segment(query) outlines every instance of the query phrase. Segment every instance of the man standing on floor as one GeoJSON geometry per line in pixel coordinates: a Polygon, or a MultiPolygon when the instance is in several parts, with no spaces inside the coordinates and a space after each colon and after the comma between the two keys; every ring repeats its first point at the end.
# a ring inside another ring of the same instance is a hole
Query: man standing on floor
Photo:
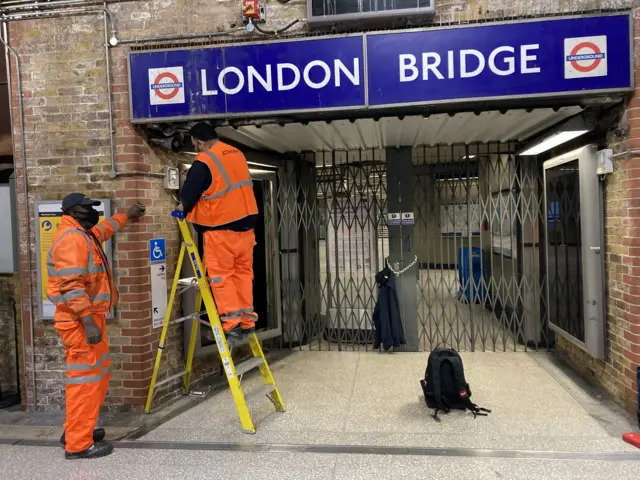
{"type": "Polygon", "coordinates": [[[117,302],[118,294],[102,244],[110,238],[131,219],[145,215],[145,207],[139,203],[129,209],[126,214],[116,214],[99,223],[99,213],[94,207],[100,205],[99,201],[92,200],[79,193],[71,193],[62,202],[63,218],[55,235],[47,258],[48,280],[47,295],[56,306],[54,317],[55,325],[65,349],[67,375],[66,396],[66,421],[61,442],[65,447],[66,459],[96,458],[108,455],[113,451],[112,445],[104,442],[105,434],[104,429],[95,429],[100,408],[103,404],[111,378],[109,352],[106,330],[106,315],[117,302]]]}
{"type": "Polygon", "coordinates": [[[245,157],[237,148],[219,141],[214,126],[202,121],[191,128],[190,133],[194,146],[198,152],[180,193],[180,199],[189,222],[193,223],[198,233],[204,236],[204,263],[225,333],[228,337],[235,338],[255,331],[256,314],[253,308],[253,250],[256,245],[254,227],[258,212],[248,165],[245,157]]]}

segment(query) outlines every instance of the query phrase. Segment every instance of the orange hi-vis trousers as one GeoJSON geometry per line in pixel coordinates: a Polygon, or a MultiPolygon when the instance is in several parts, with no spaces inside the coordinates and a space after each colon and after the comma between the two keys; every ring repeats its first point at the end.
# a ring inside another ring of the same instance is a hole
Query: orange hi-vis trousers
{"type": "Polygon", "coordinates": [[[83,451],[93,444],[93,431],[96,425],[100,408],[103,404],[107,393],[111,376],[110,369],[111,363],[107,338],[105,315],[93,314],[93,320],[102,332],[102,341],[96,345],[87,345],[85,330],[81,321],[59,321],[54,324],[60,336],[65,349],[67,382],[66,387],[66,421],[64,425],[66,441],[66,452],[75,453],[83,451]]]}
{"type": "Polygon", "coordinates": [[[225,332],[229,332],[240,324],[242,329],[255,328],[256,315],[253,308],[253,250],[256,244],[254,231],[238,232],[223,230],[214,230],[204,232],[204,260],[213,294],[225,332]]]}

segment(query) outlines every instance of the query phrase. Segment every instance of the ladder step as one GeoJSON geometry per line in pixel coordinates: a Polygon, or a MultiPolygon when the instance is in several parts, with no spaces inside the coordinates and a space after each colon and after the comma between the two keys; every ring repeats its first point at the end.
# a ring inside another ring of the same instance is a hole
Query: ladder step
{"type": "Polygon", "coordinates": [[[249,371],[264,364],[264,360],[260,357],[255,357],[241,363],[236,366],[236,373],[238,377],[249,371]]]}
{"type": "Polygon", "coordinates": [[[276,385],[266,385],[256,390],[251,392],[245,396],[245,402],[248,404],[255,401],[260,399],[271,393],[276,389],[276,385]]]}
{"type": "Polygon", "coordinates": [[[194,319],[206,314],[206,310],[203,311],[194,313],[181,318],[175,319],[169,322],[169,325],[178,324],[190,319],[194,319]]]}
{"type": "Polygon", "coordinates": [[[161,386],[171,382],[172,381],[178,378],[182,377],[187,373],[186,370],[183,371],[177,374],[171,376],[161,381],[156,383],[155,387],[156,389],[161,386]]]}

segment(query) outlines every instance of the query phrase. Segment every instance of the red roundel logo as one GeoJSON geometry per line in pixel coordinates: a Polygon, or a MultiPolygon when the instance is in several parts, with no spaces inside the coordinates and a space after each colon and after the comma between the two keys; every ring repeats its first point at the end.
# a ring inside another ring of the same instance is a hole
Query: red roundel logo
{"type": "Polygon", "coordinates": [[[572,67],[578,71],[583,73],[590,72],[597,68],[600,64],[605,55],[599,48],[597,45],[592,42],[584,41],[574,46],[570,53],[568,60],[572,67]],[[590,61],[590,63],[583,65],[579,64],[580,61],[590,61]]]}
{"type": "Polygon", "coordinates": [[[163,72],[158,75],[151,86],[157,96],[164,100],[169,100],[177,96],[182,86],[182,82],[180,82],[176,75],[170,72],[163,72]]]}

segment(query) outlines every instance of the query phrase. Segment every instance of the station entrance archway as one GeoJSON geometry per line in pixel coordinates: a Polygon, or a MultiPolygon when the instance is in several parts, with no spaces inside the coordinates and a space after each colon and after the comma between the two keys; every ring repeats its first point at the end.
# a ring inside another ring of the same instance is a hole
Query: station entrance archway
{"type": "Polygon", "coordinates": [[[429,350],[447,345],[460,351],[511,351],[548,348],[553,343],[547,327],[542,253],[544,217],[542,164],[536,158],[515,155],[522,141],[581,111],[580,106],[555,109],[517,110],[422,117],[400,117],[300,124],[249,126],[218,129],[222,137],[254,149],[270,151],[270,166],[277,171],[277,184],[264,205],[274,205],[274,211],[264,217],[277,224],[282,323],[281,347],[328,350],[371,350],[374,336],[372,319],[377,293],[375,275],[390,257],[392,268],[403,270],[404,302],[403,320],[409,350],[429,350]],[[388,157],[401,149],[411,151],[410,181],[397,183],[396,160],[388,157]],[[414,218],[399,226],[390,221],[389,213],[412,213],[414,218]],[[392,200],[389,192],[404,199],[392,200]]]}

